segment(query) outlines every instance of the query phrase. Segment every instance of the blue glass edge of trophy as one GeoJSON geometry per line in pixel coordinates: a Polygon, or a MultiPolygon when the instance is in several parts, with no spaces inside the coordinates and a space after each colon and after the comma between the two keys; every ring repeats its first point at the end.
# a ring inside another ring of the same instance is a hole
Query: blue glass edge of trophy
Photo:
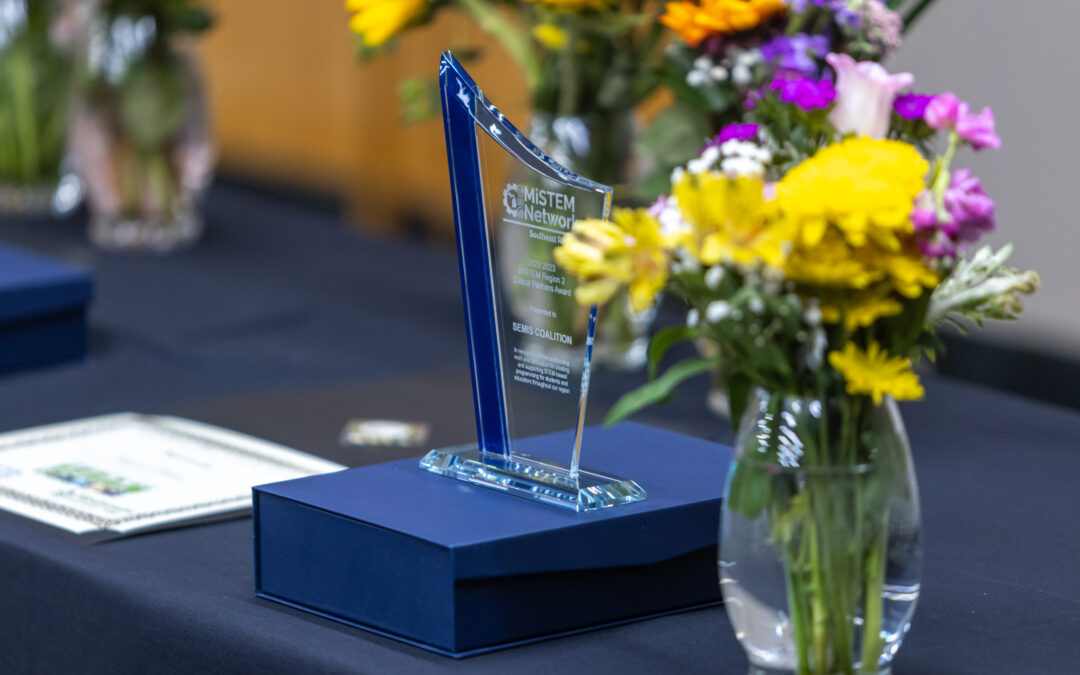
{"type": "Polygon", "coordinates": [[[432,451],[421,460],[420,467],[439,474],[576,511],[590,510],[645,500],[645,491],[633,481],[578,469],[582,422],[588,392],[597,307],[590,309],[578,409],[574,432],[574,454],[571,468],[511,452],[499,343],[493,272],[490,258],[480,159],[478,153],[478,126],[518,161],[551,180],[603,195],[603,219],[609,216],[613,189],[578,175],[546,156],[489,102],[459,62],[447,50],[440,59],[439,76],[466,323],[477,428],[478,445],[432,451]]]}

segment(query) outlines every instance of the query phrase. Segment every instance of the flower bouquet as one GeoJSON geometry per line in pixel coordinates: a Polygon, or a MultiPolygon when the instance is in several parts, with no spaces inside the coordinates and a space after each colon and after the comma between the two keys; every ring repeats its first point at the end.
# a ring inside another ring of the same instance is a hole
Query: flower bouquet
{"type": "Polygon", "coordinates": [[[610,221],[579,220],[556,251],[556,261],[578,279],[577,301],[600,304],[625,287],[637,309],[648,307],[662,289],[688,305],[686,324],[660,330],[649,345],[650,382],[620,399],[607,416],[611,423],[667,396],[682,380],[712,370],[727,384],[735,420],[741,420],[723,508],[720,569],[727,612],[753,666],[813,674],[887,671],[909,624],[919,591],[921,556],[918,496],[907,442],[895,401],[920,399],[924,392],[912,363],[939,350],[938,330],[942,325],[1017,317],[1021,296],[1038,288],[1038,275],[1006,266],[1009,249],[974,248],[981,236],[995,227],[995,205],[971,171],[954,167],[959,152],[1000,146],[990,108],[976,112],[950,92],[934,96],[912,93],[913,75],[888,73],[880,64],[831,51],[813,61],[815,72],[775,72],[770,80],[746,91],[741,121],[724,127],[696,158],[672,174],[672,192],[647,209],[615,211],[610,221]],[[702,339],[713,347],[709,356],[685,359],[658,375],[660,361],[674,343],[702,339]]]}
{"type": "Polygon", "coordinates": [[[903,36],[932,4],[933,0],[682,0],[668,3],[660,20],[678,36],[669,46],[662,72],[663,84],[676,95],[676,103],[660,114],[642,138],[643,150],[656,159],[656,170],[640,188],[640,193],[655,195],[668,191],[667,176],[673,167],[683,164],[699,148],[701,138],[715,135],[724,125],[740,120],[753,100],[749,95],[763,87],[774,87],[785,100],[800,97],[804,102],[821,95],[822,59],[827,53],[848,54],[856,60],[880,62],[901,46],[903,36]]]}

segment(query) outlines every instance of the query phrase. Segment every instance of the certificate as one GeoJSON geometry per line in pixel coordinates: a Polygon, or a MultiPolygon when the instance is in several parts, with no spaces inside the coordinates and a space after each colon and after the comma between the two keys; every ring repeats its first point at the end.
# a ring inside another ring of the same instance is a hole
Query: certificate
{"type": "Polygon", "coordinates": [[[128,533],[251,508],[251,486],[344,469],[340,465],[282,446],[216,427],[175,417],[120,413],[0,434],[0,508],[77,533],[100,531],[128,533]]]}

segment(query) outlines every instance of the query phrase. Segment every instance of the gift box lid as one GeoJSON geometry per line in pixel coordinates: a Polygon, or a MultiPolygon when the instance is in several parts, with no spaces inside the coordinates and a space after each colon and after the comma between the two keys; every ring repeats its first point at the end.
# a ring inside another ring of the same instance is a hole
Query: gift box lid
{"type": "Polygon", "coordinates": [[[0,244],[0,324],[16,323],[38,316],[42,316],[86,306],[90,301],[92,293],[92,281],[90,273],[85,269],[20,249],[0,244]]]}
{"type": "MultiPolygon", "coordinates": [[[[416,458],[256,487],[255,491],[301,503],[451,550],[454,579],[488,578],[531,573],[651,564],[716,544],[715,521],[731,449],[718,444],[635,423],[623,423],[609,429],[590,427],[583,432],[583,465],[639,481],[649,495],[643,502],[589,512],[575,513],[452,480],[418,469],[416,458]],[[595,545],[598,536],[603,538],[604,546],[595,545]],[[641,536],[653,529],[656,536],[641,536]]],[[[529,439],[529,454],[542,458],[566,448],[573,432],[562,432],[529,439]]]]}

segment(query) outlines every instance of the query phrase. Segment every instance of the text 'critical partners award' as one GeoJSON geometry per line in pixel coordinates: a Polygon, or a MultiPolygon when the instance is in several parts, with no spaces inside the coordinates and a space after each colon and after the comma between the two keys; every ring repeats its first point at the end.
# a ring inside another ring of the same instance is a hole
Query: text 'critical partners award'
{"type": "Polygon", "coordinates": [[[440,63],[440,82],[477,422],[478,445],[432,450],[420,462],[422,468],[447,476],[578,511],[595,509],[644,500],[646,492],[634,482],[579,467],[589,379],[596,310],[582,312],[573,302],[574,281],[554,264],[552,252],[577,219],[607,218],[613,190],[570,172],[541,153],[483,95],[459,63],[447,52],[440,63]]]}

